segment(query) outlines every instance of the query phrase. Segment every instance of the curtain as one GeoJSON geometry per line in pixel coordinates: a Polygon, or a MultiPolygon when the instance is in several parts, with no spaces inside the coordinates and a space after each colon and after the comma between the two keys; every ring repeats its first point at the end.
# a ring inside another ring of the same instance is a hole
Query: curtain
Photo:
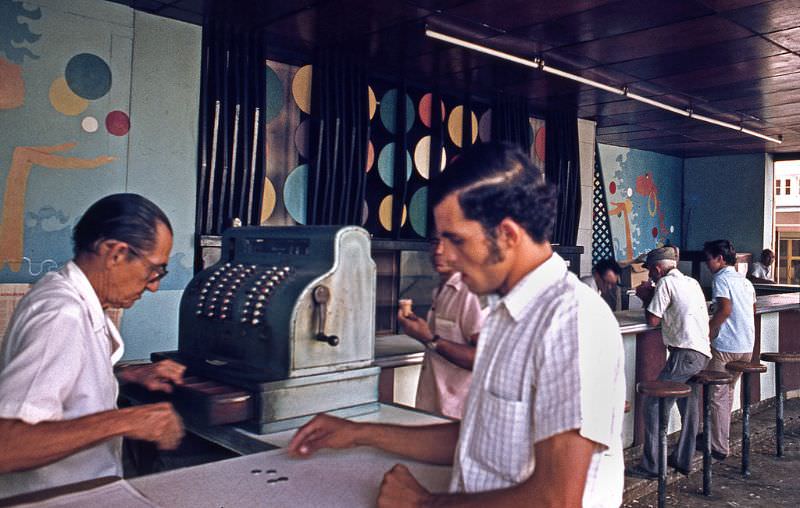
{"type": "Polygon", "coordinates": [[[309,176],[308,203],[308,225],[328,225],[361,224],[366,182],[365,168],[369,135],[368,87],[366,70],[359,57],[331,49],[317,51],[313,65],[311,114],[312,118],[312,158],[309,176]]]}
{"type": "Polygon", "coordinates": [[[266,104],[266,52],[263,32],[259,29],[251,29],[216,16],[207,16],[203,28],[201,83],[196,231],[201,235],[218,235],[238,221],[243,225],[259,224],[265,168],[265,124],[262,120],[266,104]]]}
{"type": "Polygon", "coordinates": [[[546,127],[545,170],[545,176],[547,181],[558,186],[558,198],[557,213],[552,242],[563,245],[572,246],[576,245],[581,204],[580,191],[580,177],[577,117],[575,110],[549,110],[546,115],[545,122],[546,127]]]}
{"type": "Polygon", "coordinates": [[[527,100],[521,97],[509,96],[502,94],[495,94],[492,105],[492,116],[491,135],[493,141],[508,142],[519,146],[525,154],[530,153],[532,141],[532,129],[530,123],[530,116],[527,100]]]}

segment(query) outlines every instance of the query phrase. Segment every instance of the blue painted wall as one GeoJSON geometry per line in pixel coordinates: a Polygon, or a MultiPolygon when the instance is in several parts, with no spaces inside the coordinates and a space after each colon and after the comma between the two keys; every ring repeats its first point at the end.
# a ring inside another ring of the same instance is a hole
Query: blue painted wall
{"type": "Polygon", "coordinates": [[[705,241],[722,238],[731,239],[739,252],[758,253],[766,245],[765,238],[771,238],[771,213],[765,213],[765,208],[771,209],[771,202],[765,207],[766,195],[772,196],[771,164],[765,154],[748,154],[684,159],[685,188],[684,193],[684,218],[686,226],[686,248],[699,251],[705,241]]]}
{"type": "Polygon", "coordinates": [[[656,247],[666,244],[678,245],[681,237],[682,159],[651,152],[608,145],[598,144],[598,151],[604,182],[615,254],[618,261],[631,259],[656,247]]]}
{"type": "Polygon", "coordinates": [[[173,224],[175,239],[169,270],[157,294],[148,294],[123,316],[122,332],[127,344],[126,358],[146,358],[151,351],[174,348],[177,344],[177,302],[192,272],[201,38],[201,27],[136,12],[125,6],[98,0],[35,0],[22,3],[15,0],[0,0],[0,181],[1,203],[11,205],[21,197],[23,209],[3,217],[6,225],[22,223],[21,234],[5,234],[15,229],[7,226],[0,242],[0,282],[34,282],[46,271],[55,269],[71,257],[70,231],[79,217],[92,202],[109,193],[137,191],[162,206],[173,224]],[[10,192],[20,166],[11,162],[25,153],[28,146],[36,152],[22,192],[10,192]],[[70,74],[69,65],[80,54],[89,54],[94,65],[70,74]],[[113,121],[115,110],[118,118],[129,118],[129,129],[113,121]],[[38,154],[50,151],[54,156],[50,162],[38,154]],[[104,74],[110,77],[110,83],[95,80],[104,74]],[[24,99],[21,104],[13,99],[22,91],[24,99]],[[105,92],[96,98],[89,91],[105,92]]]}

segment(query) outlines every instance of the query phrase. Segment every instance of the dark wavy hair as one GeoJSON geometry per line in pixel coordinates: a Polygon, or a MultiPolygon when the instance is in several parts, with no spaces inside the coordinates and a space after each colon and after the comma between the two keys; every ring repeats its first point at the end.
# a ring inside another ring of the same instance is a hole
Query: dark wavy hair
{"type": "Polygon", "coordinates": [[[610,270],[618,276],[621,274],[621,268],[615,260],[611,258],[607,258],[599,261],[594,265],[592,270],[596,273],[603,275],[610,270]]]}
{"type": "Polygon", "coordinates": [[[104,240],[113,239],[130,244],[133,248],[142,252],[150,252],[155,246],[157,227],[160,222],[172,233],[172,227],[166,215],[157,205],[140,195],[131,193],[121,193],[107,196],[94,203],[84,214],[73,229],[74,252],[76,257],[83,253],[95,252],[98,244],[104,240]]]}
{"type": "Polygon", "coordinates": [[[451,194],[457,193],[460,206],[465,217],[480,223],[488,237],[495,240],[496,228],[503,219],[509,218],[520,224],[531,238],[538,243],[549,241],[552,235],[555,220],[557,192],[555,187],[545,182],[542,174],[519,148],[507,143],[487,143],[476,145],[464,152],[441,173],[432,179],[430,186],[431,206],[435,207],[451,194]]]}
{"type": "Polygon", "coordinates": [[[704,245],[703,250],[705,254],[713,258],[714,257],[721,256],[727,265],[732,266],[736,264],[736,251],[732,242],[724,239],[705,242],[704,245]]]}

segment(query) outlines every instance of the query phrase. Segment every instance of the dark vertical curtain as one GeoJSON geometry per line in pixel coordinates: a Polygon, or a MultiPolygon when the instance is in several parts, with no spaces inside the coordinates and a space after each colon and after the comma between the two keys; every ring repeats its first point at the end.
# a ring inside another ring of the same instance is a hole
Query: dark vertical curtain
{"type": "Polygon", "coordinates": [[[407,163],[405,155],[407,151],[408,145],[406,128],[407,118],[406,102],[407,90],[405,79],[401,79],[397,90],[395,108],[394,142],[395,148],[393,166],[393,176],[392,223],[392,237],[396,240],[400,238],[403,210],[408,196],[408,181],[406,177],[407,163]]]}
{"type": "Polygon", "coordinates": [[[556,222],[553,234],[552,242],[563,245],[572,246],[576,245],[581,204],[580,191],[580,177],[577,117],[575,110],[551,110],[546,113],[545,123],[546,127],[545,170],[545,176],[548,181],[558,186],[558,201],[556,222]]]}
{"type": "Polygon", "coordinates": [[[496,94],[492,102],[491,131],[492,141],[505,142],[518,145],[525,154],[529,154],[532,141],[532,131],[530,123],[530,113],[527,100],[521,97],[496,94]]]}
{"type": "Polygon", "coordinates": [[[308,224],[327,225],[361,224],[366,181],[365,167],[369,132],[368,93],[367,74],[360,57],[331,49],[317,51],[313,64],[312,91],[312,128],[311,141],[314,152],[309,173],[308,204],[308,224]]]}
{"type": "Polygon", "coordinates": [[[264,36],[261,30],[247,28],[220,18],[208,16],[203,27],[203,46],[202,51],[199,150],[196,229],[200,235],[219,235],[237,219],[244,225],[258,224],[265,169],[265,125],[263,121],[266,98],[266,56],[264,36]]]}

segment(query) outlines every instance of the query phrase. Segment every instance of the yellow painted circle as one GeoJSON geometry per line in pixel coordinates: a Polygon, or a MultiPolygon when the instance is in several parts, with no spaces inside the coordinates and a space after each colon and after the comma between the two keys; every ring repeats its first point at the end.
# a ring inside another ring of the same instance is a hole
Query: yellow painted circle
{"type": "MultiPolygon", "coordinates": [[[[429,179],[430,154],[431,136],[424,136],[416,145],[414,153],[414,162],[417,170],[421,177],[425,179],[429,179]]],[[[447,161],[445,148],[442,146],[441,157],[440,170],[444,170],[447,161]]]]}
{"type": "MultiPolygon", "coordinates": [[[[451,139],[454,144],[459,147],[463,146],[462,140],[463,134],[462,130],[464,106],[456,106],[452,111],[448,120],[448,131],[451,139]]],[[[474,144],[478,135],[478,121],[474,112],[471,112],[471,125],[472,143],[474,144]]]]}
{"type": "Polygon", "coordinates": [[[296,72],[292,82],[292,92],[294,99],[300,110],[307,114],[311,114],[311,98],[312,76],[312,65],[307,65],[302,67],[296,72]]]}
{"type": "Polygon", "coordinates": [[[264,188],[262,198],[262,207],[260,223],[263,224],[271,217],[276,205],[276,191],[271,181],[267,177],[264,180],[264,188]]]}
{"type": "Polygon", "coordinates": [[[374,92],[370,86],[368,86],[368,93],[369,113],[369,117],[371,121],[376,113],[377,105],[377,101],[374,92]]]}
{"type": "MultiPolygon", "coordinates": [[[[379,206],[379,220],[381,224],[387,231],[391,231],[392,223],[393,196],[389,195],[384,198],[379,206]]],[[[404,225],[407,217],[407,210],[404,204],[402,213],[401,226],[404,225]]]]}
{"type": "Polygon", "coordinates": [[[76,95],[68,86],[64,77],[60,77],[53,81],[49,91],[49,99],[54,109],[63,114],[69,116],[76,116],[85,111],[89,104],[89,101],[76,95]]]}

